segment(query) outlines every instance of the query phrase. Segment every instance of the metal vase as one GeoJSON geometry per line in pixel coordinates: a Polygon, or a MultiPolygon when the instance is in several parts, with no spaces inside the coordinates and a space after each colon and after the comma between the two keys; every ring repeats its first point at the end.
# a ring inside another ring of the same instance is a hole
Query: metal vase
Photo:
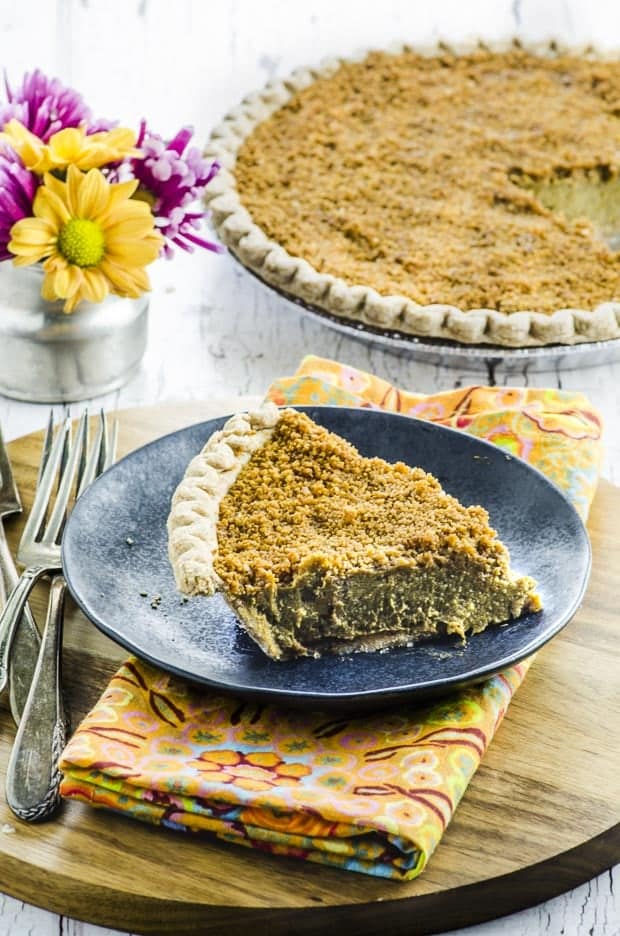
{"type": "Polygon", "coordinates": [[[62,312],[63,302],[46,302],[40,294],[44,271],[37,267],[16,268],[8,260],[0,264],[0,394],[25,401],[46,403],[78,401],[107,393],[120,387],[137,372],[146,347],[149,302],[146,294],[134,300],[110,295],[100,304],[82,302],[72,314],[62,312]]]}

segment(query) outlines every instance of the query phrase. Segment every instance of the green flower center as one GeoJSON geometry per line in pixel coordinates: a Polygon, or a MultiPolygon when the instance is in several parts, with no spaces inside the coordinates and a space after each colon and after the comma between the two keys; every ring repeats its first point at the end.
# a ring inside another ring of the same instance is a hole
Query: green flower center
{"type": "Polygon", "coordinates": [[[88,267],[97,265],[104,255],[105,243],[103,232],[99,225],[88,219],[71,219],[62,227],[58,239],[58,249],[69,263],[82,267],[88,267]]]}

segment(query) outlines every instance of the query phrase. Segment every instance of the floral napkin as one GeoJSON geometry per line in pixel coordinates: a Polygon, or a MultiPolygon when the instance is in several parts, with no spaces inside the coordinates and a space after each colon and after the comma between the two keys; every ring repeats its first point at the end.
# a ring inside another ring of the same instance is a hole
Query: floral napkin
{"type": "MultiPolygon", "coordinates": [[[[261,705],[226,694],[203,690],[135,658],[128,659],[112,679],[104,694],[73,735],[62,756],[62,795],[173,829],[212,832],[223,840],[274,853],[398,880],[415,878],[427,864],[532,660],[526,661],[475,687],[454,693],[431,705],[402,704],[398,709],[359,716],[261,705]]],[[[308,356],[293,377],[276,380],[267,395],[278,404],[332,404],[384,408],[452,426],[492,442],[533,463],[564,489],[585,519],[596,486],[601,458],[601,423],[597,414],[583,394],[554,390],[472,387],[425,396],[401,391],[378,378],[333,361],[308,356]]]]}

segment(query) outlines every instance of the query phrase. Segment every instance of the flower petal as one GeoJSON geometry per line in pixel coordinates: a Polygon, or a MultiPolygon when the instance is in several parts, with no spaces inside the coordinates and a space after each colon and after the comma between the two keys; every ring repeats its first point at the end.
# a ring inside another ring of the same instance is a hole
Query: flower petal
{"type": "Polygon", "coordinates": [[[56,271],[53,275],[54,280],[53,285],[56,295],[62,298],[66,298],[69,291],[69,284],[70,280],[68,267],[65,267],[56,271]]]}
{"type": "Polygon", "coordinates": [[[147,275],[143,269],[139,268],[134,268],[126,269],[121,267],[105,258],[99,263],[99,267],[112,285],[114,293],[124,296],[129,296],[136,299],[141,293],[150,289],[150,283],[147,275]]]}
{"type": "Polygon", "coordinates": [[[109,184],[98,169],[92,169],[83,177],[77,198],[77,216],[81,218],[96,219],[105,209],[109,200],[109,184]]]}
{"type": "Polygon", "coordinates": [[[56,193],[43,185],[38,190],[33,208],[37,216],[51,225],[56,233],[70,218],[69,212],[65,203],[56,193]]]}
{"type": "Polygon", "coordinates": [[[48,257],[50,252],[54,248],[40,247],[23,248],[15,247],[10,241],[9,248],[14,257],[15,265],[26,265],[40,261],[48,257]]]}
{"type": "Polygon", "coordinates": [[[54,287],[54,276],[46,272],[41,289],[41,295],[44,300],[49,301],[54,301],[60,298],[57,294],[54,287]]]}
{"type": "Polygon", "coordinates": [[[83,284],[83,272],[81,268],[75,265],[69,264],[65,267],[57,270],[54,275],[54,287],[58,296],[62,298],[70,298],[78,293],[81,299],[81,292],[83,284]]]}
{"type": "Polygon", "coordinates": [[[84,271],[78,266],[70,264],[67,268],[69,276],[69,288],[68,292],[69,296],[73,295],[82,289],[84,277],[84,271]]]}
{"type": "Polygon", "coordinates": [[[65,269],[68,265],[67,260],[59,252],[55,252],[47,259],[43,265],[44,270],[49,273],[53,273],[60,269],[65,269]]]}
{"type": "Polygon", "coordinates": [[[153,230],[153,223],[152,218],[148,215],[143,217],[129,218],[120,220],[111,225],[106,222],[104,230],[105,230],[106,241],[118,238],[129,238],[138,239],[149,235],[153,230]]]}
{"type": "Polygon", "coordinates": [[[63,310],[66,313],[70,313],[74,311],[76,307],[83,297],[79,292],[75,292],[72,296],[68,297],[64,305],[63,310]]]}
{"type": "Polygon", "coordinates": [[[33,255],[31,256],[14,256],[12,262],[15,267],[19,267],[32,265],[42,260],[44,255],[37,256],[33,255]]]}
{"type": "Polygon", "coordinates": [[[55,233],[47,221],[35,218],[24,218],[14,224],[11,230],[11,239],[8,244],[9,251],[16,256],[31,258],[30,262],[34,262],[47,256],[55,249],[56,241],[55,233]]]}
{"type": "Polygon", "coordinates": [[[59,131],[51,136],[48,146],[50,160],[51,164],[57,168],[63,168],[71,164],[75,163],[82,149],[86,134],[84,129],[80,128],[70,127],[59,131]]]}
{"type": "Polygon", "coordinates": [[[27,169],[42,173],[50,167],[48,149],[42,141],[17,120],[13,118],[4,126],[3,131],[0,135],[0,140],[6,142],[18,153],[27,169]]]}
{"type": "Polygon", "coordinates": [[[46,173],[44,176],[43,182],[47,190],[54,192],[63,202],[66,202],[67,196],[67,190],[66,183],[50,173],[46,173]]]}
{"type": "Polygon", "coordinates": [[[115,205],[130,198],[136,190],[138,186],[138,181],[134,179],[121,183],[115,183],[110,186],[110,207],[115,205]]]}
{"type": "Polygon", "coordinates": [[[122,157],[137,154],[133,151],[136,141],[136,133],[133,129],[125,127],[114,127],[107,131],[90,134],[88,138],[91,143],[109,151],[115,151],[116,155],[122,157]]]}
{"type": "Polygon", "coordinates": [[[143,266],[152,262],[157,258],[159,251],[159,245],[151,243],[147,239],[138,240],[115,238],[108,240],[106,236],[106,244],[105,253],[108,258],[125,266],[143,266]]]}
{"type": "Polygon", "coordinates": [[[153,223],[153,217],[149,207],[145,202],[132,199],[128,199],[110,207],[106,211],[101,220],[105,222],[106,226],[116,224],[123,220],[143,218],[151,220],[151,226],[153,223]]]}
{"type": "Polygon", "coordinates": [[[83,269],[83,293],[85,298],[90,301],[97,303],[102,301],[109,293],[109,286],[108,281],[102,272],[98,269],[90,268],[83,269]]]}
{"type": "Polygon", "coordinates": [[[38,218],[27,218],[21,220],[14,225],[12,231],[12,235],[14,239],[30,245],[41,245],[55,242],[56,232],[54,228],[47,220],[38,218]]]}
{"type": "Polygon", "coordinates": [[[79,193],[84,177],[83,173],[74,165],[70,165],[67,172],[66,189],[66,199],[71,217],[79,217],[78,212],[79,193]]]}
{"type": "Polygon", "coordinates": [[[104,166],[106,162],[112,162],[115,155],[103,146],[99,146],[90,142],[84,144],[80,152],[76,157],[74,163],[77,167],[84,171],[104,166]]]}

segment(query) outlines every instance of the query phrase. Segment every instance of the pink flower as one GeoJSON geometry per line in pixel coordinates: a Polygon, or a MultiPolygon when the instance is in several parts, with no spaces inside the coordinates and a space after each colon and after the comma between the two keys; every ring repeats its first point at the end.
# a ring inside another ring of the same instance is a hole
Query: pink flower
{"type": "Polygon", "coordinates": [[[136,197],[142,197],[151,204],[156,226],[167,240],[162,253],[168,257],[173,255],[173,245],[191,252],[196,245],[215,252],[223,252],[223,247],[206,239],[198,234],[205,212],[196,209],[195,202],[202,197],[205,189],[220,168],[217,162],[210,163],[203,159],[197,147],[187,147],[193,133],[190,128],[182,128],[168,144],[159,136],[147,130],[143,120],[136,146],[142,151],[142,155],[130,162],[132,174],[141,183],[136,197]]]}
{"type": "Polygon", "coordinates": [[[91,113],[78,92],[71,88],[65,86],[56,78],[49,78],[38,69],[24,75],[21,85],[12,90],[5,73],[5,83],[7,103],[0,105],[0,129],[14,118],[44,142],[48,142],[50,137],[60,130],[81,125],[88,125],[88,133],[111,128],[110,122],[104,121],[91,122],[91,113]]]}
{"type": "Polygon", "coordinates": [[[32,214],[32,205],[38,185],[38,180],[36,176],[25,168],[18,156],[8,145],[0,144],[0,260],[10,259],[12,255],[8,250],[7,246],[11,238],[11,229],[17,221],[32,214]]]}

